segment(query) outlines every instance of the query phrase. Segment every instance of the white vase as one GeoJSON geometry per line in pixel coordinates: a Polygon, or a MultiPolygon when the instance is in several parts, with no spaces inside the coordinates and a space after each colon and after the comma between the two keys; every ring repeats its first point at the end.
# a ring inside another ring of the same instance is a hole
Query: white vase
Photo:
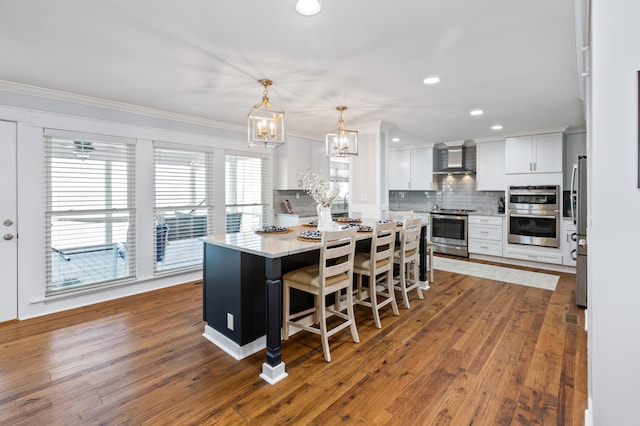
{"type": "Polygon", "coordinates": [[[328,230],[332,230],[334,225],[331,214],[331,210],[330,206],[325,207],[320,204],[317,204],[318,222],[317,229],[320,231],[328,230]]]}

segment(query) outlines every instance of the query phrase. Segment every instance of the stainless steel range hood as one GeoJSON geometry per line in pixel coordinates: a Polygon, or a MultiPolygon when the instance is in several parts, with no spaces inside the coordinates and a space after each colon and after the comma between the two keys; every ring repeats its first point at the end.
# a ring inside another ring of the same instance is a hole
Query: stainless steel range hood
{"type": "Polygon", "coordinates": [[[438,156],[441,161],[436,161],[436,166],[433,173],[437,175],[454,174],[475,174],[475,167],[471,164],[467,164],[467,157],[466,153],[467,147],[464,145],[457,145],[455,146],[448,146],[444,148],[439,148],[438,156]]]}

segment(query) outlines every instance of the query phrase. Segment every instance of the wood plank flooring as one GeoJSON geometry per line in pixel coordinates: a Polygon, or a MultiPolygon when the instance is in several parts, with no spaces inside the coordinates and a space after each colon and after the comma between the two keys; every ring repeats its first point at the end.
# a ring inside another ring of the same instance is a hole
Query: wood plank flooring
{"type": "Polygon", "coordinates": [[[455,425],[582,425],[587,401],[587,358],[583,311],[573,304],[575,275],[556,273],[561,278],[554,292],[435,270],[435,282],[421,301],[412,293],[410,310],[400,307],[400,316],[393,316],[390,307],[382,312],[383,329],[376,329],[369,309],[356,306],[360,344],[352,343],[348,330],[330,339],[333,362],[325,363],[318,336],[300,332],[283,343],[282,353],[289,377],[273,386],[258,378],[265,351],[238,362],[203,338],[201,283],[190,283],[44,317],[0,324],[0,425],[147,424],[332,424],[337,423],[455,425]],[[578,314],[578,325],[565,321],[565,313],[578,314]]]}

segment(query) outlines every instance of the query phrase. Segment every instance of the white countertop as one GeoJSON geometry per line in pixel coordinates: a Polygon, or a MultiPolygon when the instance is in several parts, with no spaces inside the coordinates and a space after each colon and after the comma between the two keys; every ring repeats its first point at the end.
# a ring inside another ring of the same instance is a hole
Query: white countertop
{"type": "MultiPolygon", "coordinates": [[[[278,234],[258,234],[254,232],[245,232],[222,234],[210,234],[204,240],[204,242],[269,258],[277,258],[318,249],[322,246],[320,241],[314,242],[302,241],[297,239],[298,234],[303,231],[315,230],[315,228],[301,226],[289,227],[293,232],[278,234]]],[[[356,240],[362,240],[371,238],[371,232],[357,232],[356,240]]],[[[371,226],[375,224],[376,220],[370,219],[363,219],[361,224],[371,226]]]]}

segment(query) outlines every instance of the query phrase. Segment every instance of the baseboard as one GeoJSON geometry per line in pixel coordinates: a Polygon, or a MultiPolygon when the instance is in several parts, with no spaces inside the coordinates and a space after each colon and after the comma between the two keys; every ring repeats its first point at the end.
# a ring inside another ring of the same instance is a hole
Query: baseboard
{"type": "Polygon", "coordinates": [[[592,406],[592,402],[591,398],[588,398],[588,407],[585,411],[584,418],[584,425],[587,426],[592,426],[594,425],[592,416],[592,412],[591,408],[592,406]]]}
{"type": "Polygon", "coordinates": [[[205,324],[203,336],[208,340],[233,357],[237,360],[241,360],[266,348],[266,336],[262,336],[252,342],[242,346],[239,345],[230,339],[209,326],[205,324]]]}

